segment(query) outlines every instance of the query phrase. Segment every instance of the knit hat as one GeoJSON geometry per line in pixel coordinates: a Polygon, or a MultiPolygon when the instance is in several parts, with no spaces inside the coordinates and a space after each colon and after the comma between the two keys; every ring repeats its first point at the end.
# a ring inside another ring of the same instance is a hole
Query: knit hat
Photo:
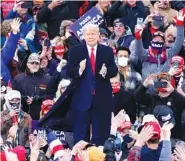
{"type": "Polygon", "coordinates": [[[102,150],[97,147],[93,146],[92,146],[87,149],[87,150],[89,154],[89,161],[104,161],[105,159],[105,154],[101,151],[102,150]]]}
{"type": "MultiPolygon", "coordinates": [[[[8,151],[16,154],[19,161],[26,161],[26,149],[22,146],[18,146],[13,149],[9,149],[8,151]]],[[[1,161],[7,161],[6,157],[6,153],[4,151],[0,153],[0,155],[1,161]]]]}
{"type": "Polygon", "coordinates": [[[12,91],[8,91],[5,97],[5,98],[7,101],[11,100],[15,98],[21,99],[21,95],[19,91],[15,90],[10,90],[12,91]]]}
{"type": "Polygon", "coordinates": [[[54,160],[58,158],[58,157],[62,157],[64,152],[64,150],[63,152],[64,148],[60,140],[56,138],[55,134],[53,132],[49,132],[47,135],[47,141],[49,145],[49,147],[54,155],[54,160]]]}
{"type": "Polygon", "coordinates": [[[155,107],[153,112],[154,114],[154,115],[159,122],[160,126],[163,126],[164,123],[168,121],[170,123],[171,123],[175,124],[175,120],[173,111],[172,110],[169,106],[165,105],[160,105],[155,107]]]}
{"type": "Polygon", "coordinates": [[[150,126],[152,126],[154,130],[152,131],[155,133],[151,138],[151,140],[160,139],[161,135],[161,131],[160,126],[157,122],[151,122],[153,121],[147,123],[143,126],[145,127],[150,126]]]}

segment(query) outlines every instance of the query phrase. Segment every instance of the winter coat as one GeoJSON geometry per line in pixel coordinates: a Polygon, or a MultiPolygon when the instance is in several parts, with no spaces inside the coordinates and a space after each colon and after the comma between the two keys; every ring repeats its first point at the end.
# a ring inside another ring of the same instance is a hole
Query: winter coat
{"type": "Polygon", "coordinates": [[[40,113],[42,101],[43,101],[46,99],[51,99],[54,97],[50,95],[49,95],[47,91],[47,86],[49,81],[51,77],[40,72],[35,73],[33,74],[28,71],[24,72],[26,73],[22,73],[18,75],[14,78],[13,85],[13,89],[20,91],[22,100],[23,110],[23,111],[27,112],[31,116],[33,120],[38,120],[40,117],[40,113]],[[27,100],[27,96],[32,97],[33,97],[33,101],[31,105],[27,105],[26,100],[27,100]]]}
{"type": "Polygon", "coordinates": [[[52,39],[59,35],[59,29],[60,25],[63,20],[74,19],[78,19],[79,17],[79,9],[83,4],[85,2],[81,1],[75,1],[77,2],[71,1],[64,1],[62,4],[62,5],[56,7],[52,10],[49,9],[48,6],[50,2],[45,5],[37,15],[37,18],[38,22],[45,23],[46,21],[48,28],[48,34],[50,39],[52,39]]]}
{"type": "Polygon", "coordinates": [[[129,92],[124,89],[121,88],[120,91],[114,94],[113,93],[114,109],[114,114],[117,115],[120,111],[120,110],[124,109],[129,116],[131,120],[132,123],[134,123],[136,119],[136,103],[134,97],[134,95],[133,94],[129,92]]]}
{"type": "Polygon", "coordinates": [[[142,85],[136,90],[135,95],[135,99],[137,102],[143,104],[144,106],[145,104],[148,109],[147,113],[150,114],[152,114],[154,109],[157,105],[167,105],[171,104],[170,108],[171,108],[174,114],[175,120],[176,123],[174,128],[172,130],[172,138],[176,138],[181,139],[182,137],[182,128],[181,117],[183,109],[185,109],[185,97],[184,97],[175,90],[171,93],[171,95],[165,98],[163,98],[157,95],[151,94],[150,94],[146,92],[147,88],[146,88],[142,85]]]}
{"type": "MultiPolygon", "coordinates": [[[[29,143],[28,142],[29,134],[31,134],[31,119],[30,115],[22,111],[21,110],[22,116],[21,120],[20,118],[19,127],[19,132],[18,137],[19,135],[19,145],[26,146],[24,145],[29,143]]],[[[7,138],[9,129],[12,127],[13,123],[13,122],[9,115],[9,110],[3,110],[5,111],[1,112],[1,119],[5,119],[4,120],[3,124],[1,124],[1,134],[4,140],[8,139],[7,138]],[[7,119],[8,118],[10,119],[7,119]]]]}

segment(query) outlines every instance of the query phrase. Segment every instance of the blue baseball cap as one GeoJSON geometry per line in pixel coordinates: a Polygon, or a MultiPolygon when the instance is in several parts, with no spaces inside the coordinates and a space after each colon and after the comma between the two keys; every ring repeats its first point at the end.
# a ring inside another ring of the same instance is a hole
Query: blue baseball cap
{"type": "Polygon", "coordinates": [[[162,127],[165,122],[173,123],[175,126],[175,121],[174,114],[172,110],[169,106],[165,105],[159,105],[155,107],[153,113],[156,118],[159,122],[160,126],[162,127]]]}

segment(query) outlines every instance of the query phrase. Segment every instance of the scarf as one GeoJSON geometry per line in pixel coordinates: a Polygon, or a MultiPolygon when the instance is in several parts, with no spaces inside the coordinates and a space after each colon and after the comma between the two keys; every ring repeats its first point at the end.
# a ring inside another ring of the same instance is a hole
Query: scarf
{"type": "Polygon", "coordinates": [[[164,64],[165,63],[167,59],[166,52],[166,48],[163,48],[161,54],[157,54],[157,50],[152,50],[151,46],[150,45],[148,51],[147,62],[148,62],[156,64],[158,64],[158,62],[157,58],[159,57],[160,60],[160,64],[164,64]]]}

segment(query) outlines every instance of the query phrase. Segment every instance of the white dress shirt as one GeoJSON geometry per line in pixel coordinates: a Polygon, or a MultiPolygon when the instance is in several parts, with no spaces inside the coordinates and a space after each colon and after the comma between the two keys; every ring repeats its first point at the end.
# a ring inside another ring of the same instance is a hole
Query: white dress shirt
{"type": "Polygon", "coordinates": [[[97,46],[97,44],[93,47],[92,47],[88,45],[87,46],[88,53],[90,58],[91,58],[91,54],[92,50],[90,49],[94,48],[94,55],[96,59],[97,46]]]}

